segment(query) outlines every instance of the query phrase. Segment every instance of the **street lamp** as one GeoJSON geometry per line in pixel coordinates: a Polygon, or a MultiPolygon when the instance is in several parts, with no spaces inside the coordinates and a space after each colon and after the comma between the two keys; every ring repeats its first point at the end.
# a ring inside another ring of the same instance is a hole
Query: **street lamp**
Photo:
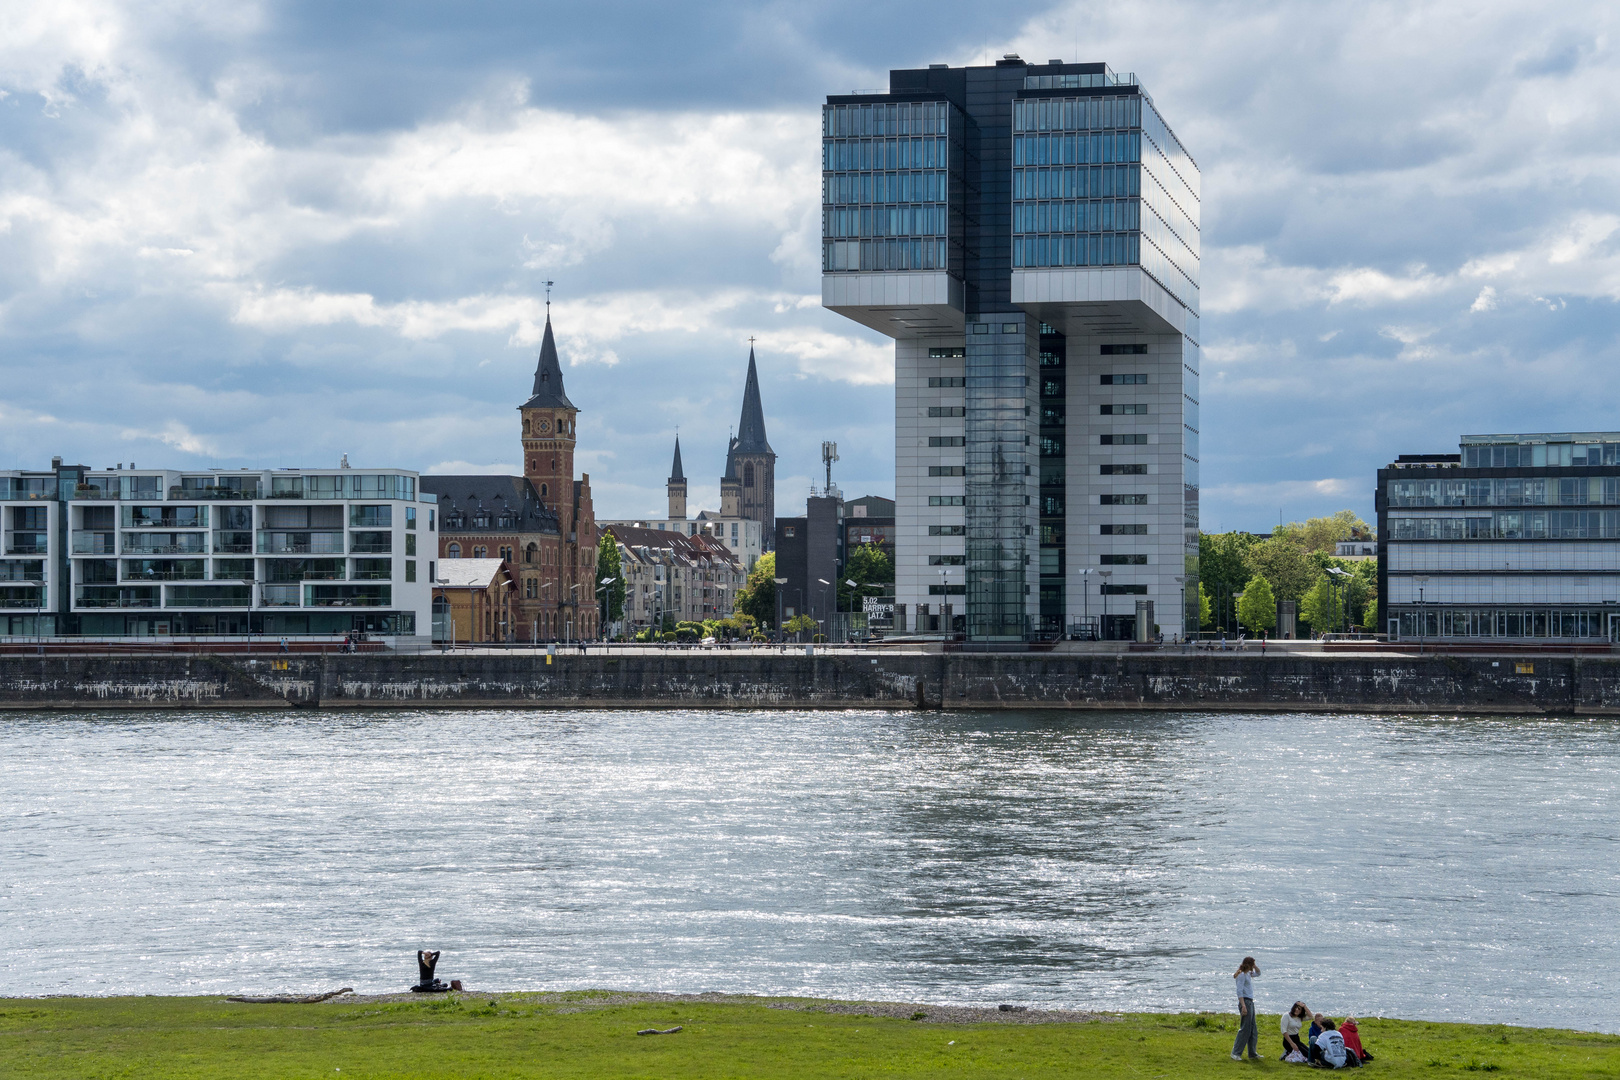
{"type": "Polygon", "coordinates": [[[1108,611],[1107,593],[1108,580],[1114,572],[1107,570],[1098,570],[1097,572],[1102,581],[1099,587],[1103,597],[1103,606],[1102,625],[1098,636],[1100,641],[1106,634],[1108,611]]]}
{"type": "MultiPolygon", "coordinates": [[[[1343,606],[1346,625],[1348,631],[1348,604],[1347,587],[1349,574],[1341,568],[1335,567],[1329,567],[1326,572],[1334,577],[1330,582],[1330,598],[1334,582],[1336,581],[1343,606]]],[[[1333,614],[1338,615],[1337,610],[1333,614]]]]}
{"type": "Polygon", "coordinates": [[[853,619],[853,610],[858,590],[861,586],[852,579],[845,579],[844,584],[850,588],[851,592],[851,608],[849,613],[851,617],[846,624],[846,628],[845,637],[847,642],[850,636],[849,630],[852,629],[853,619]]]}
{"type": "Polygon", "coordinates": [[[1086,577],[1096,572],[1094,568],[1078,568],[1077,573],[1082,576],[1083,618],[1083,624],[1089,628],[1089,585],[1086,577]]]}
{"type": "Polygon", "coordinates": [[[604,632],[608,622],[608,601],[607,592],[612,583],[618,580],[615,576],[601,578],[597,592],[603,594],[600,604],[602,608],[599,612],[600,620],[598,630],[600,635],[604,632]]]}
{"type": "Polygon", "coordinates": [[[1420,594],[1418,615],[1420,654],[1423,652],[1426,629],[1426,617],[1424,609],[1424,586],[1429,582],[1429,577],[1420,575],[1413,578],[1418,585],[1420,594]]]}
{"type": "Polygon", "coordinates": [[[782,628],[783,588],[788,582],[787,578],[772,578],[775,587],[777,614],[775,630],[777,634],[779,643],[785,642],[785,636],[782,628]]]}

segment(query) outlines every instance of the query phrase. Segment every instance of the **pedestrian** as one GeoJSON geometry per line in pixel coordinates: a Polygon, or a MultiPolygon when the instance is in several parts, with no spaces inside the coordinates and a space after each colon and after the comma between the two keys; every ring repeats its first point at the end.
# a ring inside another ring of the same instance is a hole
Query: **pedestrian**
{"type": "Polygon", "coordinates": [[[286,637],[282,637],[280,640],[280,653],[289,653],[288,641],[286,637]]]}
{"type": "Polygon", "coordinates": [[[1242,1050],[1246,1047],[1250,1060],[1260,1060],[1262,1056],[1257,1053],[1257,1030],[1252,980],[1261,974],[1254,958],[1250,956],[1244,958],[1234,975],[1240,1020],[1240,1026],[1231,1054],[1232,1060],[1242,1060],[1242,1050]]]}
{"type": "Polygon", "coordinates": [[[1261,642],[1260,644],[1262,656],[1265,656],[1267,645],[1267,633],[1262,629],[1261,636],[1261,642]]]}

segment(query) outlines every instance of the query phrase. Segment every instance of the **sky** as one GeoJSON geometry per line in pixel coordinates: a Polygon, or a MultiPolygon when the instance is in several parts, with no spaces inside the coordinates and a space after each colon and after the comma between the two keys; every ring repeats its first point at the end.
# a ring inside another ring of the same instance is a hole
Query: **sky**
{"type": "Polygon", "coordinates": [[[717,506],[726,439],[737,420],[751,336],[777,465],[778,513],[790,514],[819,475],[821,441],[839,443],[835,479],[848,496],[893,493],[892,346],[819,306],[819,107],[826,94],[886,86],[890,67],[982,63],[1013,51],[1031,60],[1102,61],[1139,77],[1202,170],[1202,527],[1255,530],[1348,507],[1370,519],[1375,468],[1403,452],[1449,452],[1461,433],[1614,430],[1620,284],[1620,5],[1598,3],[1183,3],[1165,0],[1008,6],[941,0],[926,3],[230,3],[0,0],[0,468],[44,468],[52,454],[93,466],[333,466],[518,471],[517,406],[529,393],[549,282],[568,393],[580,409],[578,468],[591,474],[599,517],[659,515],[676,431],[696,508],[717,506]]]}

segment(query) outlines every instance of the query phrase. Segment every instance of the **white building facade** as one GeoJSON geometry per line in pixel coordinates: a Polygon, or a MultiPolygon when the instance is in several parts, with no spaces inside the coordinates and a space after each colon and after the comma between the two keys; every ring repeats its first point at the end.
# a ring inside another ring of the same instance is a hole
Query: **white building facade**
{"type": "Polygon", "coordinates": [[[398,638],[425,636],[430,630],[438,525],[433,496],[419,493],[416,472],[353,470],[95,470],[55,460],[51,472],[0,472],[0,544],[0,634],[121,637],[368,634],[398,638]]]}
{"type": "Polygon", "coordinates": [[[993,66],[892,71],[889,92],[830,97],[824,111],[824,306],[896,339],[896,629],[1003,641],[1068,634],[1116,639],[1193,632],[1197,620],[1199,172],[1133,76],[1117,76],[1101,64],[1031,64],[1011,55],[993,66]]]}

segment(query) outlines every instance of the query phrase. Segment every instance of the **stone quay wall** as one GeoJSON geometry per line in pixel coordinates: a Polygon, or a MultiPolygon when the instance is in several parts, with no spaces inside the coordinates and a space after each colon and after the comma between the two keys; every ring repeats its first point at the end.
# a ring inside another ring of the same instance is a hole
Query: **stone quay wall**
{"type": "Polygon", "coordinates": [[[253,657],[196,654],[0,656],[0,709],[329,709],[455,707],[499,708],[748,708],[1288,710],[1588,715],[1620,715],[1620,662],[1606,657],[1507,657],[1434,655],[1393,657],[1138,653],[1117,655],[941,654],[733,654],[721,652],[674,652],[654,655],[545,655],[395,654],[253,657]]]}

